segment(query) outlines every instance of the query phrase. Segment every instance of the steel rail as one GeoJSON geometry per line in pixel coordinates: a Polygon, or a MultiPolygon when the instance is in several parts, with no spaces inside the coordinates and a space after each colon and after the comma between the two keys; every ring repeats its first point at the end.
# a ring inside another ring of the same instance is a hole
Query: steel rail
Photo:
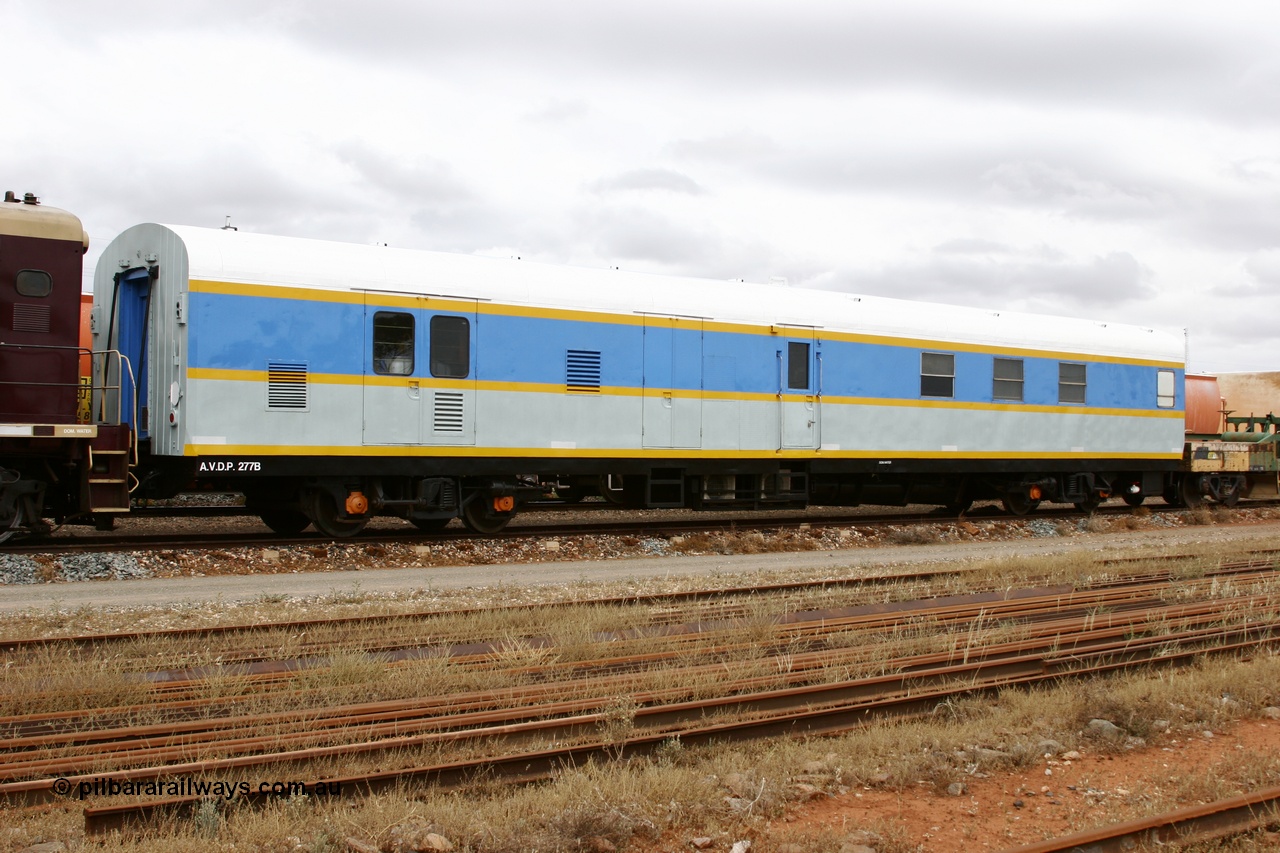
{"type": "MultiPolygon", "coordinates": [[[[1107,639],[1115,636],[1117,630],[1124,634],[1124,639],[1099,646],[1095,638],[1092,648],[1085,649],[1083,642],[1066,643],[1065,654],[1062,634],[1054,634],[1047,638],[1047,648],[1058,653],[1045,654],[1041,648],[1036,660],[1041,661],[1042,671],[1062,674],[1078,668],[1083,661],[1105,659],[1123,663],[1148,660],[1153,649],[1169,648],[1172,644],[1209,641],[1220,647],[1223,639],[1254,637],[1268,640],[1274,632],[1270,626],[1226,630],[1218,625],[1206,630],[1191,631],[1183,635],[1158,634],[1148,638],[1133,638],[1132,625],[1103,629],[1101,637],[1107,639]]],[[[999,666],[1006,660],[1024,660],[1030,647],[1027,643],[1017,643],[1009,646],[964,652],[969,661],[960,668],[973,671],[965,678],[977,678],[977,671],[989,666],[999,666]]],[[[807,685],[782,691],[789,697],[802,694],[806,695],[805,703],[816,704],[843,701],[849,689],[864,692],[866,684],[875,684],[884,679],[864,679],[848,683],[833,685],[807,685]]],[[[744,703],[753,708],[759,705],[758,693],[694,703],[701,713],[723,712],[727,708],[740,711],[744,703]]],[[[36,765],[7,765],[7,771],[46,772],[73,772],[78,767],[72,762],[37,762],[36,765]]],[[[901,661],[905,671],[899,675],[885,677],[909,680],[914,685],[934,678],[935,666],[922,670],[901,661]]],[[[393,738],[384,742],[360,744],[338,750],[347,749],[352,752],[401,747],[403,738],[393,738]]],[[[575,713],[581,710],[582,702],[576,702],[562,712],[544,706],[531,711],[540,717],[554,713],[575,713]]],[[[233,763],[201,762],[201,770],[230,767],[245,766],[243,757],[233,763]]],[[[669,712],[669,708],[681,707],[678,703],[673,706],[647,707],[636,713],[651,717],[669,712]]],[[[23,789],[23,783],[17,783],[18,788],[8,785],[0,786],[0,792],[16,792],[23,789]]],[[[274,753],[260,761],[283,761],[282,754],[274,753]]],[[[292,757],[299,758],[315,757],[315,752],[309,749],[292,757]]],[[[428,726],[438,728],[439,721],[430,721],[428,726]]],[[[460,733],[462,737],[475,735],[468,730],[460,733]]],[[[396,724],[396,731],[404,731],[404,724],[396,724]]],[[[1097,630],[1084,632],[1100,638],[1097,630]]],[[[593,699],[596,706],[608,699],[593,699]]],[[[491,715],[484,720],[485,724],[494,719],[491,715]]],[[[778,694],[778,690],[771,690],[770,694],[778,694]]]]}
{"type": "MultiPolygon", "coordinates": [[[[370,737],[406,732],[411,726],[441,729],[472,723],[465,718],[441,719],[441,711],[457,714],[459,703],[407,702],[389,712],[386,703],[375,709],[355,705],[355,710],[321,709],[298,718],[319,717],[319,726],[312,718],[304,732],[248,736],[285,717],[247,717],[221,725],[216,720],[184,726],[183,737],[171,739],[180,732],[156,726],[101,732],[108,744],[90,744],[56,758],[23,758],[43,743],[20,743],[27,752],[15,751],[4,757],[4,770],[8,775],[78,771],[84,766],[75,757],[86,754],[97,761],[186,757],[187,750],[196,744],[215,740],[219,750],[264,747],[303,740],[325,741],[322,729],[342,729],[337,735],[370,737]],[[228,736],[239,732],[245,736],[235,738],[228,736]],[[131,737],[139,746],[129,747],[131,737]]],[[[1005,644],[989,644],[976,651],[957,647],[888,663],[891,668],[905,672],[972,660],[990,661],[1036,653],[1048,660],[1078,660],[1082,654],[1115,653],[1131,654],[1154,643],[1213,641],[1224,636],[1218,609],[1183,606],[1172,608],[1179,612],[1153,611],[1073,635],[1064,635],[1077,621],[1064,619],[1035,637],[1005,644]],[[1181,633],[1139,637],[1133,633],[1153,621],[1167,629],[1175,618],[1181,633]]],[[[728,681],[722,685],[722,693],[740,693],[789,680],[804,681],[806,672],[825,667],[847,665],[862,656],[863,649],[816,652],[789,672],[771,678],[728,681]]],[[[537,707],[534,712],[542,716],[572,713],[607,702],[598,696],[537,707]]],[[[529,691],[521,700],[516,716],[523,717],[531,703],[548,696],[564,695],[571,687],[563,683],[544,686],[541,691],[529,691]]],[[[667,701],[683,692],[678,689],[635,694],[636,701],[646,704],[667,701]]],[[[684,680],[721,667],[716,665],[683,669],[684,680]]],[[[488,724],[494,711],[490,702],[475,720],[488,724]]],[[[473,703],[487,696],[459,696],[460,703],[473,703]]],[[[1078,624],[1096,625],[1096,618],[1080,618],[1078,624]]]]}
{"type": "MultiPolygon", "coordinates": [[[[826,526],[846,527],[952,523],[968,520],[1020,521],[1088,518],[1092,515],[1128,516],[1133,510],[1123,505],[1100,507],[1092,513],[1083,513],[1071,506],[1040,510],[1033,516],[1011,516],[993,507],[982,507],[958,517],[936,511],[879,515],[863,514],[798,516],[793,518],[759,517],[757,512],[724,517],[725,510],[707,509],[691,511],[720,514],[719,519],[617,521],[575,523],[545,523],[535,518],[517,516],[510,526],[495,534],[477,534],[458,527],[426,534],[410,527],[402,529],[380,528],[354,538],[335,538],[316,533],[285,537],[266,531],[209,534],[98,535],[5,545],[6,553],[51,555],[77,553],[242,547],[280,547],[323,544],[364,546],[384,543],[428,544],[452,541],[486,540],[554,536],[596,535],[636,535],[670,536],[698,532],[791,529],[826,526]]],[[[1185,507],[1150,505],[1147,511],[1160,514],[1188,511],[1185,507]]],[[[1274,505],[1276,501],[1251,501],[1250,506],[1258,507],[1274,505]]],[[[610,505],[599,510],[620,510],[610,505]]]]}
{"type": "MultiPolygon", "coordinates": [[[[920,618],[942,623],[979,616],[994,618],[1012,611],[1026,618],[1043,611],[1060,611],[1066,607],[1116,606],[1157,596],[1168,589],[1168,581],[1142,581],[1131,584],[1115,584],[1078,590],[1065,585],[1052,589],[1012,590],[961,595],[883,605],[866,605],[816,611],[802,611],[778,618],[774,623],[780,626],[821,621],[830,628],[853,624],[873,626],[876,615],[884,615],[883,627],[895,627],[918,611],[920,618]]],[[[327,665],[327,658],[223,664],[210,667],[148,673],[147,680],[172,687],[201,683],[212,675],[234,675],[291,677],[300,669],[327,665]]],[[[713,621],[603,634],[593,638],[598,641],[687,636],[691,642],[703,642],[709,633],[740,627],[734,622],[713,621]]],[[[439,644],[428,647],[392,644],[363,649],[383,662],[397,662],[441,655],[439,644]]],[[[450,656],[489,654],[502,651],[502,644],[479,642],[449,648],[450,656]]],[[[1177,581],[1180,594],[1191,593],[1204,586],[1218,583],[1217,577],[1177,581]]],[[[1236,583],[1273,580],[1276,574],[1270,571],[1232,576],[1236,583]]],[[[534,637],[521,640],[528,646],[550,647],[550,640],[534,637]]]]}
{"type": "MultiPolygon", "coordinates": [[[[55,637],[0,640],[0,652],[14,653],[27,648],[46,649],[57,644],[97,647],[110,643],[141,642],[163,639],[199,639],[268,633],[272,631],[295,631],[301,633],[351,626],[386,625],[388,631],[396,630],[397,623],[453,618],[458,619],[481,612],[491,613],[493,608],[464,608],[450,611],[420,611],[382,615],[340,617],[330,620],[319,619],[272,622],[256,625],[223,625],[192,629],[170,629],[103,634],[59,635],[55,637]]],[[[686,590],[682,592],[588,599],[574,602],[549,602],[538,605],[521,605],[498,608],[502,612],[526,612],[538,610],[562,610],[569,607],[614,607],[648,605],[667,602],[695,602],[737,597],[756,598],[783,592],[811,592],[822,589],[931,580],[941,575],[952,575],[955,571],[928,571],[919,573],[868,576],[864,578],[827,579],[715,589],[686,590]]],[[[1239,561],[1208,571],[1207,576],[1238,574],[1275,567],[1268,561],[1239,561]]],[[[1173,578],[1166,571],[1095,583],[1090,589],[1173,578]]],[[[219,662],[265,660],[262,654],[238,656],[222,646],[219,655],[219,662]]],[[[379,647],[365,647],[366,652],[387,652],[408,647],[403,644],[389,643],[379,647]]]]}
{"type": "MultiPolygon", "coordinates": [[[[409,526],[402,528],[380,528],[353,538],[332,538],[316,532],[287,536],[265,531],[197,534],[128,534],[83,536],[72,539],[49,539],[5,545],[5,553],[55,555],[73,553],[248,547],[275,547],[327,545],[365,546],[390,543],[413,544],[437,544],[447,542],[576,536],[583,535],[643,535],[667,537],[689,533],[781,529],[804,529],[816,526],[878,526],[943,522],[958,519],[933,513],[912,513],[877,515],[861,514],[783,518],[761,516],[757,513],[726,517],[720,511],[717,518],[682,519],[658,518],[635,520],[609,519],[570,523],[518,516],[507,528],[492,534],[477,534],[460,527],[426,533],[409,526]]],[[[1077,515],[1074,509],[1041,513],[1043,517],[1077,515]]]]}
{"type": "MultiPolygon", "coordinates": [[[[405,734],[413,731],[442,730],[490,724],[496,720],[512,722],[533,716],[546,717],[601,709],[612,697],[595,696],[543,705],[532,704],[564,693],[560,685],[548,685],[540,691],[531,691],[515,709],[498,709],[488,702],[467,697],[472,707],[479,705],[481,710],[462,713],[458,703],[400,703],[398,708],[355,706],[353,710],[326,709],[318,719],[308,719],[305,731],[259,734],[275,720],[249,717],[234,721],[232,728],[211,727],[162,744],[163,727],[142,727],[142,731],[129,733],[137,747],[120,738],[81,751],[100,765],[108,761],[178,760],[197,757],[189,752],[193,745],[212,741],[221,753],[234,748],[243,752],[292,744],[324,743],[338,738],[370,738],[405,734]],[[336,730],[326,735],[320,729],[336,730]]],[[[1128,631],[1093,631],[1091,638],[1075,637],[1064,646],[1059,635],[1048,640],[1026,641],[987,647],[978,654],[958,649],[918,656],[890,665],[904,672],[960,663],[959,658],[990,662],[1034,653],[1043,655],[1050,666],[1058,666],[1057,659],[1077,661],[1083,652],[1133,655],[1152,644],[1208,642],[1222,638],[1222,627],[1216,626],[1138,640],[1128,631]],[[1120,633],[1124,640],[1113,640],[1120,633]]],[[[806,680],[803,673],[842,662],[844,656],[827,652],[816,655],[809,664],[775,677],[759,677],[726,681],[721,692],[739,694],[806,680]]],[[[3,766],[6,775],[79,772],[85,765],[74,756],[21,761],[20,753],[7,756],[3,766]]],[[[688,691],[675,689],[632,694],[635,702],[646,705],[674,700],[688,691]]]]}
{"type": "Polygon", "coordinates": [[[1280,824],[1280,787],[1274,787],[1210,803],[1183,808],[1161,814],[1009,849],[1005,853],[1129,853],[1139,847],[1177,845],[1221,839],[1280,824]]]}
{"type": "MultiPolygon", "coordinates": [[[[980,693],[1064,677],[1064,673],[1047,673],[1044,660],[1033,656],[977,667],[956,667],[930,671],[928,676],[945,681],[950,674],[952,685],[938,688],[921,679],[923,690],[905,686],[904,676],[876,679],[882,682],[899,681],[900,688],[891,698],[868,699],[869,681],[840,686],[849,693],[848,702],[814,703],[812,695],[789,691],[751,696],[750,709],[763,714],[757,718],[730,722],[706,723],[704,702],[636,711],[636,720],[648,715],[652,722],[670,721],[673,716],[702,723],[683,728],[666,726],[634,734],[623,743],[595,741],[555,749],[496,756],[429,766],[382,771],[324,781],[339,784],[343,790],[375,791],[407,781],[423,781],[442,787],[462,785],[482,774],[514,781],[541,779],[555,771],[595,757],[617,757],[648,752],[675,736],[687,744],[798,735],[826,735],[847,731],[873,721],[923,715],[956,695],[980,693]]],[[[191,810],[200,800],[188,797],[84,809],[86,832],[95,834],[175,810],[191,810]]],[[[115,778],[151,778],[220,769],[198,762],[166,768],[157,776],[155,770],[111,775],[115,778]]],[[[590,733],[607,715],[588,714],[564,722],[564,733],[573,730],[590,733]]],[[[517,725],[460,734],[493,738],[504,738],[530,731],[527,726],[517,725]]],[[[1105,662],[1077,675],[1134,667],[1134,660],[1105,662]]],[[[1192,650],[1163,656],[1157,660],[1167,665],[1196,658],[1203,652],[1192,650]]],[[[322,757],[323,750],[309,750],[311,757],[322,757]]],[[[1253,644],[1244,643],[1229,648],[1250,648],[1253,644]]],[[[262,799],[258,794],[246,799],[252,803],[262,799]]]]}
{"type": "MultiPolygon", "coordinates": [[[[25,649],[46,650],[49,646],[65,644],[94,647],[110,643],[188,638],[199,639],[276,631],[301,632],[344,626],[361,626],[385,623],[391,628],[394,623],[467,617],[478,613],[547,611],[581,607],[633,606],[666,603],[692,603],[739,596],[753,598],[785,592],[810,592],[828,588],[922,582],[972,571],[948,569],[914,572],[718,588],[503,606],[498,608],[468,608],[453,610],[414,611],[401,613],[213,626],[26,638],[0,639],[0,653],[12,654],[25,649]]],[[[1206,572],[1204,576],[1219,576],[1275,568],[1273,561],[1246,560],[1226,563],[1206,572]]],[[[1130,576],[1096,584],[1091,588],[1173,578],[1172,570],[1130,576]]]]}
{"type": "MultiPolygon", "coordinates": [[[[794,642],[799,638],[809,644],[820,642],[827,633],[857,631],[868,633],[867,642],[876,639],[869,632],[897,628],[905,620],[924,619],[932,628],[944,631],[948,626],[977,618],[1010,624],[1011,615],[1024,623],[1042,612],[1060,620],[1069,614],[1066,608],[1107,606],[1113,616],[1120,607],[1145,607],[1155,603],[1148,594],[1161,592],[1155,584],[1136,588],[1113,588],[1108,591],[1054,591],[1033,597],[1030,590],[1014,595],[951,596],[943,607],[937,599],[923,602],[905,602],[896,606],[876,605],[789,614],[775,622],[776,639],[767,649],[754,640],[752,646],[763,651],[785,647],[789,657],[795,658],[794,642]]],[[[509,673],[547,678],[570,672],[596,677],[689,654],[688,650],[674,648],[645,654],[575,661],[553,666],[506,669],[509,673]]],[[[52,714],[45,714],[36,729],[28,716],[0,720],[16,734],[23,729],[32,732],[0,741],[0,749],[67,744],[105,739],[109,730],[49,732],[52,714]]],[[[741,644],[706,645],[718,635],[733,634],[734,624],[702,623],[673,635],[673,639],[692,639],[703,645],[702,653],[722,656],[742,648],[741,644]]],[[[428,650],[428,655],[448,655],[463,661],[481,662],[497,648],[487,643],[459,648],[428,650]]],[[[121,717],[134,716],[136,707],[124,710],[104,709],[102,714],[90,716],[85,710],[62,712],[56,716],[85,725],[102,726],[103,718],[114,712],[121,717]]],[[[617,639],[654,638],[662,632],[650,631],[600,635],[596,641],[613,643],[617,639]]],[[[205,723],[198,721],[166,724],[176,731],[194,731],[205,723]]],[[[402,655],[398,660],[415,659],[422,655],[402,655]]],[[[1189,585],[1204,584],[1209,580],[1197,580],[1189,585]]],[[[153,735],[159,730],[151,727],[148,732],[153,735]]]]}

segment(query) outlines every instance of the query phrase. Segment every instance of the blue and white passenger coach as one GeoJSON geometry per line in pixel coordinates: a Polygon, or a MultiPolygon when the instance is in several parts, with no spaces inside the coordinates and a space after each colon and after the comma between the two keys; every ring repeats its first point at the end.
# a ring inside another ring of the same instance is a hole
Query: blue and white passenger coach
{"type": "Polygon", "coordinates": [[[459,515],[474,530],[497,530],[510,519],[523,496],[558,484],[566,493],[608,478],[636,505],[667,506],[786,503],[935,503],[963,510],[973,499],[995,498],[1020,515],[1044,500],[1092,505],[1113,494],[1135,503],[1166,490],[1183,451],[1183,338],[1144,328],[737,282],[718,282],[144,223],[125,231],[106,248],[97,269],[93,313],[96,349],[118,349],[134,376],[107,377],[135,431],[143,455],[138,496],[162,496],[193,487],[235,489],[276,530],[300,530],[310,522],[329,535],[353,535],[373,515],[396,515],[430,530],[459,515]]]}

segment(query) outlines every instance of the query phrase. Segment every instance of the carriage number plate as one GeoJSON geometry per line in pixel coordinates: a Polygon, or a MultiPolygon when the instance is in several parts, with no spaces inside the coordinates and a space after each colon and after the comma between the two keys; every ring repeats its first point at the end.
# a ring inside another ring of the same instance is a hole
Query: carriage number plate
{"type": "Polygon", "coordinates": [[[203,474],[208,473],[259,473],[262,469],[261,461],[253,460],[236,460],[232,461],[200,461],[197,473],[203,474]]]}

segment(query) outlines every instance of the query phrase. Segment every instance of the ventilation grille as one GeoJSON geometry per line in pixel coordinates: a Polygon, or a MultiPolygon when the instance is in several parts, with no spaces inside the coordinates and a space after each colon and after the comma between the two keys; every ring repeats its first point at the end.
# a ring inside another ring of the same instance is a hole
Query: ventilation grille
{"type": "Polygon", "coordinates": [[[596,393],[600,392],[601,376],[601,355],[600,351],[567,350],[566,377],[567,391],[577,393],[596,393]]]}
{"type": "Polygon", "coordinates": [[[434,395],[434,405],[433,430],[438,433],[462,433],[464,424],[464,395],[460,392],[437,391],[434,395]]]}
{"type": "Polygon", "coordinates": [[[308,385],[307,378],[308,368],[306,363],[268,362],[268,409],[295,410],[305,410],[308,405],[308,385]]]}
{"type": "Polygon", "coordinates": [[[13,304],[13,331],[48,333],[50,329],[50,308],[46,305],[13,304]]]}

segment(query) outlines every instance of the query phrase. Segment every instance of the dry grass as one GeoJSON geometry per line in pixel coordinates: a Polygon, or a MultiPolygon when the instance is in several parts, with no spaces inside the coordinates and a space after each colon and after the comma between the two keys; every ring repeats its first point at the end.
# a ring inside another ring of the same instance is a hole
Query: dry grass
{"type": "MultiPolygon", "coordinates": [[[[1136,736],[1166,725],[1172,733],[1219,729],[1256,712],[1280,681],[1280,660],[1267,658],[1249,662],[1213,665],[1120,680],[1102,680],[1050,690],[1006,691],[993,698],[954,701],[936,709],[932,719],[897,725],[878,725],[840,737],[805,741],[773,741],[715,749],[669,745],[648,760],[593,764],[560,773],[548,783],[523,789],[481,783],[460,794],[410,788],[345,802],[284,801],[259,811],[214,810],[156,828],[138,839],[108,839],[101,850],[207,850],[212,842],[222,849],[275,851],[293,837],[309,851],[340,850],[348,835],[376,844],[407,828],[428,828],[452,839],[459,849],[497,853],[521,851],[581,851],[584,838],[604,838],[622,850],[633,839],[651,840],[669,831],[679,836],[750,837],[777,819],[790,802],[803,799],[796,782],[834,792],[856,786],[908,788],[923,782],[939,789],[972,773],[1032,765],[1042,760],[1041,741],[1050,737],[1068,748],[1100,749],[1081,732],[1090,718],[1104,715],[1136,736]],[[1231,692],[1236,704],[1223,704],[1222,693],[1231,692]]],[[[1105,803],[1096,820],[1110,822],[1167,810],[1180,801],[1216,799],[1280,782],[1280,763],[1273,757],[1241,755],[1140,798],[1105,803]]],[[[21,820],[23,837],[68,837],[78,816],[69,811],[21,820]]],[[[785,839],[813,852],[827,850],[838,837],[810,827],[785,839]]],[[[881,835],[883,851],[910,849],[890,825],[868,827],[881,835]]],[[[620,707],[613,723],[625,737],[628,709],[620,707]]]]}

